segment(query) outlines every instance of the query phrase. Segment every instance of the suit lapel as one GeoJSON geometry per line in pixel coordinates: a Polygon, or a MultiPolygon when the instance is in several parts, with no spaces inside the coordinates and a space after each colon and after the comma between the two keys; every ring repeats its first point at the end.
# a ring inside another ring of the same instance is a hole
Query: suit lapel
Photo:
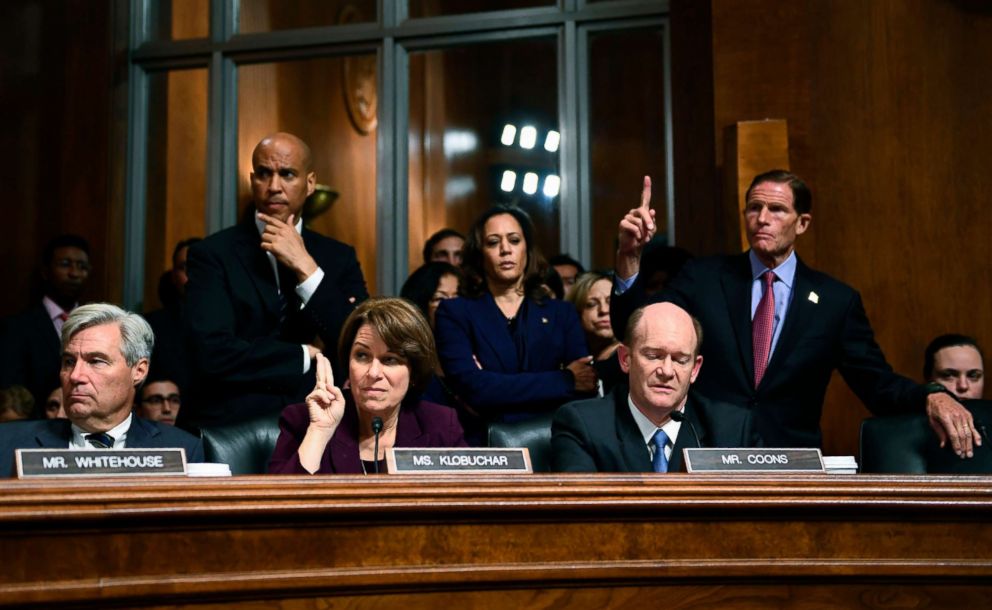
{"type": "Polygon", "coordinates": [[[35,436],[35,440],[40,448],[59,448],[63,449],[68,448],[71,436],[71,425],[68,419],[59,419],[55,420],[50,420],[35,436]]]}
{"type": "Polygon", "coordinates": [[[669,472],[681,472],[686,470],[683,457],[683,449],[687,448],[708,447],[707,428],[704,424],[699,399],[690,393],[684,411],[685,420],[680,427],[677,439],[673,449],[669,465],[669,472]],[[695,436],[698,431],[699,437],[695,436]]]}
{"type": "Polygon", "coordinates": [[[631,413],[628,403],[628,389],[624,387],[613,391],[614,399],[615,419],[617,427],[617,436],[621,456],[625,463],[627,472],[653,472],[653,467],[648,450],[640,431],[631,413]]]}
{"type": "Polygon", "coordinates": [[[485,332],[481,333],[481,339],[490,345],[491,350],[506,372],[517,372],[522,369],[518,360],[516,346],[513,342],[508,329],[506,320],[491,294],[487,292],[479,299],[481,319],[481,327],[485,332]]]}
{"type": "Polygon", "coordinates": [[[362,468],[358,438],[358,427],[357,406],[349,399],[345,406],[345,412],[338,430],[332,437],[330,443],[331,447],[330,458],[334,473],[362,473],[362,468]]]}
{"type": "Polygon", "coordinates": [[[146,444],[147,440],[161,433],[154,425],[135,415],[132,418],[132,422],[126,437],[125,446],[130,447],[140,447],[146,444]]]}
{"type": "Polygon", "coordinates": [[[750,314],[751,296],[751,280],[749,259],[747,253],[733,257],[724,267],[721,273],[721,283],[729,318],[734,331],[736,342],[743,369],[748,379],[753,384],[754,374],[752,330],[750,314]]]}
{"type": "Polygon", "coordinates": [[[239,225],[239,232],[235,246],[238,254],[237,259],[244,267],[261,300],[272,315],[278,318],[281,308],[281,304],[274,274],[270,261],[260,246],[260,238],[253,220],[239,225]]]}
{"type": "Polygon", "coordinates": [[[416,407],[412,405],[400,409],[395,441],[394,447],[422,447],[426,445],[427,436],[426,432],[422,430],[419,419],[414,411],[416,407]]]}
{"type": "Polygon", "coordinates": [[[809,328],[817,305],[809,300],[809,295],[815,290],[807,268],[797,256],[797,266],[791,294],[791,301],[786,312],[785,322],[761,385],[765,386],[769,378],[774,378],[774,373],[782,367],[782,362],[793,352],[804,329],[809,328]]]}

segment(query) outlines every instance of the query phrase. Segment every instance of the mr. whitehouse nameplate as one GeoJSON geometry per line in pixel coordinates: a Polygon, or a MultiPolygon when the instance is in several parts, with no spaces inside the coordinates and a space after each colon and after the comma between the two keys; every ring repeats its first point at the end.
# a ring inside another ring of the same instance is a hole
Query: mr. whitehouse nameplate
{"type": "Polygon", "coordinates": [[[386,451],[387,472],[391,474],[460,473],[470,474],[487,473],[531,473],[532,469],[528,448],[391,448],[386,451]]]}
{"type": "Polygon", "coordinates": [[[775,449],[732,448],[684,448],[684,455],[687,472],[825,472],[820,449],[797,448],[775,449]]]}
{"type": "Polygon", "coordinates": [[[186,475],[186,458],[184,448],[124,449],[96,449],[90,450],[68,449],[19,449],[15,451],[18,478],[41,477],[65,477],[186,475]]]}

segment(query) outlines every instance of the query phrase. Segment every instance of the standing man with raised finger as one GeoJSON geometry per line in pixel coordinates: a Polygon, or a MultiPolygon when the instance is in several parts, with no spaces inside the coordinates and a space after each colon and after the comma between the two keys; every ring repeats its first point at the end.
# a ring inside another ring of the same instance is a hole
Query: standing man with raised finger
{"type": "Polygon", "coordinates": [[[314,384],[313,363],[322,346],[333,352],[343,322],[357,304],[369,296],[353,247],[303,228],[301,214],[305,200],[314,190],[316,181],[311,150],[305,142],[291,133],[275,133],[261,140],[252,154],[251,185],[256,214],[248,221],[216,233],[190,248],[187,265],[188,280],[185,334],[197,377],[179,419],[182,426],[192,427],[241,420],[265,413],[278,413],[285,405],[301,401],[314,384]]]}
{"type": "Polygon", "coordinates": [[[750,249],[746,253],[690,260],[663,292],[647,298],[637,279],[642,248],[655,234],[654,210],[650,210],[651,180],[645,176],[640,206],[629,211],[620,223],[616,289],[611,304],[612,327],[621,333],[632,310],[646,302],[669,301],[679,305],[700,321],[708,338],[702,351],[706,364],[693,387],[705,397],[751,409],[766,447],[819,447],[822,443],[820,422],[825,392],[833,371],[837,370],[866,406],[876,415],[925,411],[942,445],[949,443],[960,457],[972,457],[973,443],[981,445],[981,437],[974,429],[972,416],[939,385],[921,385],[892,371],[875,339],[858,291],[805,265],[795,252],[795,242],[812,222],[812,194],[800,177],[780,169],[755,176],[746,194],[744,221],[750,249]]]}

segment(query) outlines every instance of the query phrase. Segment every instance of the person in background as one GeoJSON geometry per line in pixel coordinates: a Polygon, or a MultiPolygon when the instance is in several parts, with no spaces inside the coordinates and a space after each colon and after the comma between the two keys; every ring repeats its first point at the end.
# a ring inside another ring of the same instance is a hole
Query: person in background
{"type": "Polygon", "coordinates": [[[464,401],[487,420],[510,421],[525,419],[556,408],[568,400],[593,394],[597,386],[596,376],[578,317],[573,305],[547,298],[541,287],[541,275],[545,265],[534,241],[534,232],[529,218],[520,208],[497,206],[484,212],[474,223],[466,244],[462,296],[441,302],[436,315],[438,350],[446,381],[464,401]]]}
{"type": "Polygon", "coordinates": [[[442,300],[449,299],[457,297],[462,275],[458,268],[446,262],[438,261],[424,264],[412,273],[404,283],[401,289],[400,296],[408,300],[418,307],[427,319],[433,329],[435,325],[435,317],[436,311],[442,300]]]}
{"type": "Polygon", "coordinates": [[[139,399],[136,405],[136,411],[138,415],[150,421],[155,421],[163,424],[174,425],[181,406],[181,399],[180,388],[175,382],[165,379],[149,380],[141,389],[139,399]]]}
{"type": "Polygon", "coordinates": [[[14,385],[0,391],[0,423],[30,419],[33,412],[34,406],[34,398],[27,389],[22,386],[14,385]]]}
{"type": "Polygon", "coordinates": [[[563,253],[551,257],[548,261],[549,265],[554,268],[561,280],[564,295],[557,298],[563,298],[568,296],[571,292],[579,275],[583,274],[585,270],[583,266],[580,262],[569,255],[563,253]]]}
{"type": "Polygon", "coordinates": [[[289,405],[280,417],[280,434],[269,464],[269,472],[275,474],[351,474],[385,472],[385,452],[390,447],[465,447],[462,429],[454,409],[421,400],[420,396],[436,366],[435,343],[429,326],[423,315],[407,300],[395,298],[372,298],[361,304],[345,322],[338,345],[338,359],[348,364],[348,380],[343,387],[336,385],[329,361],[322,355],[317,355],[317,382],[305,403],[289,405]],[[377,434],[372,423],[379,419],[381,429],[377,434]]]}
{"type": "Polygon", "coordinates": [[[571,293],[565,299],[575,307],[580,319],[587,343],[594,359],[593,364],[602,385],[601,393],[609,393],[617,383],[623,380],[625,376],[616,357],[616,352],[621,343],[616,337],[610,321],[610,299],[612,291],[612,276],[598,272],[589,272],[579,276],[571,293]]]}
{"type": "Polygon", "coordinates": [[[57,387],[49,393],[44,406],[44,415],[45,419],[63,419],[68,418],[63,407],[63,397],[61,387],[57,387]]]}
{"type": "Polygon", "coordinates": [[[200,238],[192,237],[178,242],[174,247],[172,259],[172,268],[165,272],[159,282],[159,297],[163,307],[145,314],[145,318],[152,327],[156,337],[154,352],[152,356],[149,377],[155,379],[167,378],[173,380],[181,389],[189,386],[192,374],[190,370],[190,357],[187,351],[183,333],[182,319],[185,306],[185,290],[188,279],[186,268],[189,248],[200,241],[200,238]]]}
{"type": "Polygon", "coordinates": [[[923,373],[926,381],[939,384],[955,396],[962,399],[982,399],[984,392],[984,374],[983,353],[976,340],[962,334],[944,334],[933,339],[925,349],[923,373]]]}
{"type": "Polygon", "coordinates": [[[0,322],[0,387],[22,385],[33,395],[36,408],[34,417],[41,417],[40,409],[52,387],[59,384],[60,335],[65,319],[77,307],[90,277],[91,268],[89,242],[76,235],[67,234],[56,237],[45,246],[41,262],[41,277],[43,284],[43,294],[37,302],[24,311],[0,322]]]}
{"type": "Polygon", "coordinates": [[[431,235],[425,243],[423,251],[424,263],[437,262],[445,262],[453,266],[458,267],[462,264],[465,239],[461,233],[451,228],[444,228],[431,235]]]}

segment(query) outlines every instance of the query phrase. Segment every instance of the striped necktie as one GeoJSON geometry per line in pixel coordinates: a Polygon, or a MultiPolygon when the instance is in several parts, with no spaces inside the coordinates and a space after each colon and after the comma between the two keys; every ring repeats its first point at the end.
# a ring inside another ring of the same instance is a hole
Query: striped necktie
{"type": "Polygon", "coordinates": [[[84,439],[94,447],[100,449],[108,449],[113,448],[115,440],[113,437],[105,433],[94,433],[85,435],[84,439]]]}

